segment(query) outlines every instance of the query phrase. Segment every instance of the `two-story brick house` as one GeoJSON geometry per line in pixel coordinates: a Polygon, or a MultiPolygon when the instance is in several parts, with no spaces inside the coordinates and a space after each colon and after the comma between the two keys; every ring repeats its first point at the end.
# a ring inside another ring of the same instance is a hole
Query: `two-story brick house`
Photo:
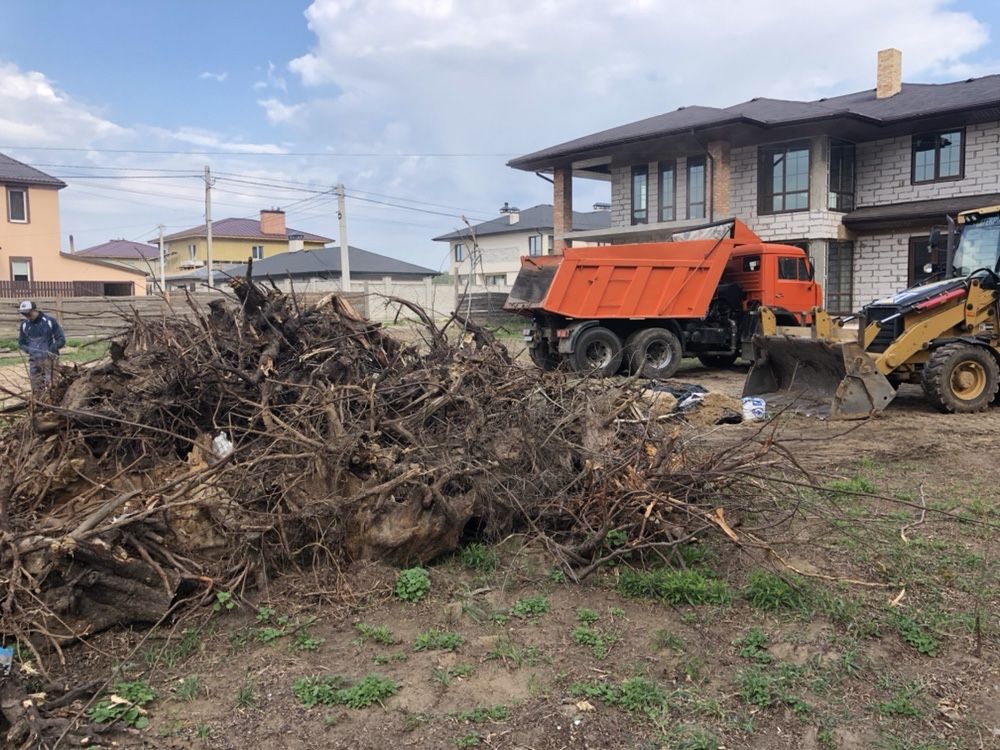
{"type": "Polygon", "coordinates": [[[692,106],[583,137],[512,160],[509,165],[522,170],[552,172],[554,179],[554,235],[557,249],[579,240],[620,243],[669,238],[674,231],[734,216],[745,220],[764,240],[789,242],[807,248],[826,291],[828,309],[843,313],[925,278],[924,264],[942,265],[944,252],[928,249],[928,232],[959,210],[1000,203],[1000,75],[944,84],[902,84],[900,51],[884,50],[879,53],[875,89],[812,101],[793,101],[758,98],[726,108],[692,106]],[[573,177],[611,182],[611,228],[597,231],[570,231],[573,177]]]}

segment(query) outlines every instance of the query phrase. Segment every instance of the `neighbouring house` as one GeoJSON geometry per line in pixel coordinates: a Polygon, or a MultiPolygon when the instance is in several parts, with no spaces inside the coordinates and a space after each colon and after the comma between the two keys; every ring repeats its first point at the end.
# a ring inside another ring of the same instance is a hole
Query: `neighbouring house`
{"type": "Polygon", "coordinates": [[[106,242],[84,249],[73,251],[73,255],[78,258],[103,260],[110,263],[142,271],[148,276],[157,276],[159,272],[160,260],[159,246],[122,239],[113,239],[106,242]]]}
{"type": "MultiPolygon", "coordinates": [[[[536,256],[554,253],[554,237],[553,206],[549,204],[537,205],[522,211],[505,203],[498,218],[433,238],[434,241],[450,243],[450,273],[458,278],[459,283],[466,283],[471,272],[473,286],[510,286],[520,269],[520,257],[525,256],[536,256]],[[478,246],[478,257],[472,250],[478,246]]],[[[606,230],[611,225],[610,206],[597,204],[592,212],[573,212],[572,228],[579,231],[606,230]]],[[[578,244],[595,244],[588,241],[578,244]]]]}
{"type": "MultiPolygon", "coordinates": [[[[212,221],[212,264],[223,266],[245,263],[249,259],[260,260],[293,250],[312,250],[321,248],[332,239],[286,227],[284,212],[276,209],[260,211],[259,219],[229,218],[212,221]]],[[[202,225],[167,235],[164,239],[167,262],[166,273],[190,272],[207,265],[208,255],[207,224],[202,225]]]]}
{"type": "Polygon", "coordinates": [[[59,193],[67,185],[63,181],[0,153],[0,193],[3,199],[3,212],[0,216],[0,298],[71,296],[120,296],[146,293],[145,273],[97,258],[89,258],[61,252],[59,193]]]}
{"type": "Polygon", "coordinates": [[[669,238],[676,230],[734,216],[742,219],[765,240],[787,242],[807,249],[826,292],[826,307],[842,314],[927,278],[926,263],[943,269],[944,248],[930,248],[928,233],[956,211],[1000,203],[1000,76],[994,75],[943,84],[902,83],[902,53],[890,48],[878,53],[875,88],[813,101],[793,101],[758,98],[726,108],[692,106],[572,140],[509,161],[513,168],[553,173],[555,246],[557,250],[581,240],[618,243],[669,238]],[[611,227],[598,230],[577,230],[571,209],[573,177],[607,181],[611,187],[611,227]]]}

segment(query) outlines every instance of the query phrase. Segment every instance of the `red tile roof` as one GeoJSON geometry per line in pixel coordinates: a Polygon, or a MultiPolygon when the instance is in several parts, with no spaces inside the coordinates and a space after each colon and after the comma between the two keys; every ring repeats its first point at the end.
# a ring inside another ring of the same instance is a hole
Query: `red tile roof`
{"type": "Polygon", "coordinates": [[[88,248],[77,251],[73,254],[87,258],[132,259],[147,259],[154,260],[159,258],[159,247],[153,245],[121,239],[116,239],[88,248]]]}
{"type": "MultiPolygon", "coordinates": [[[[261,232],[259,219],[233,218],[227,218],[212,222],[213,237],[257,239],[279,239],[287,241],[289,235],[302,235],[303,241],[329,243],[333,239],[287,227],[285,235],[275,234],[266,234],[261,232]]],[[[206,223],[202,225],[171,234],[165,237],[166,242],[189,237],[204,237],[207,233],[206,223]]]]}

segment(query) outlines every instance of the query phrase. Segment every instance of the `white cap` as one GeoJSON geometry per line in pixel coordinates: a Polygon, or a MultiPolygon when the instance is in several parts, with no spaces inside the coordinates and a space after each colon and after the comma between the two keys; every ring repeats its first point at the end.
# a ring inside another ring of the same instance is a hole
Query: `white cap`
{"type": "Polygon", "coordinates": [[[23,314],[31,312],[36,307],[34,302],[30,300],[25,300],[20,303],[19,308],[19,313],[23,314]]]}

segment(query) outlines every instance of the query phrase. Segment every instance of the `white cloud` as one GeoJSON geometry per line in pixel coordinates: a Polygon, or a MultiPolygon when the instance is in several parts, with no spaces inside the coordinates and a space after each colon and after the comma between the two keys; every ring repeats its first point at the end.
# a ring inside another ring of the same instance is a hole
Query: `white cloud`
{"type": "Polygon", "coordinates": [[[219,83],[222,83],[226,81],[228,77],[228,71],[224,71],[218,73],[207,71],[200,73],[199,78],[203,80],[213,80],[219,83]]]}
{"type": "Polygon", "coordinates": [[[286,104],[274,98],[268,98],[257,102],[264,110],[268,121],[273,124],[288,123],[294,120],[302,110],[304,105],[300,104],[286,104]]]}
{"type": "Polygon", "coordinates": [[[283,92],[287,92],[287,83],[285,78],[276,74],[277,68],[273,61],[268,61],[265,78],[261,80],[257,80],[253,85],[254,90],[261,90],[271,88],[277,89],[283,92]]]}

